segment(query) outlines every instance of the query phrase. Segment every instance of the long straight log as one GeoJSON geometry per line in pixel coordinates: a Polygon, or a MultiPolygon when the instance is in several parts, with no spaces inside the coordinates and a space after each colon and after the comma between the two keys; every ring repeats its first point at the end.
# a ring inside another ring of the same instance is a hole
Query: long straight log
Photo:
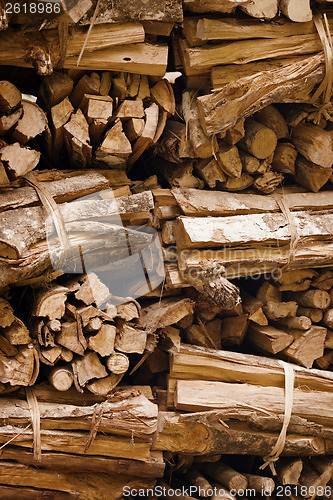
{"type": "MultiPolygon", "coordinates": [[[[241,384],[199,380],[178,380],[176,385],[175,398],[175,409],[195,412],[216,409],[248,408],[250,406],[277,414],[284,414],[285,402],[284,389],[277,387],[265,387],[258,385],[241,384]]],[[[320,392],[304,390],[295,387],[293,394],[293,415],[308,419],[322,424],[328,426],[332,426],[333,422],[333,411],[331,410],[333,402],[333,394],[330,392],[320,392]]]]}
{"type": "MultiPolygon", "coordinates": [[[[291,230],[288,222],[283,214],[253,214],[229,217],[212,217],[200,218],[182,217],[178,218],[176,228],[176,239],[178,248],[207,248],[222,247],[226,245],[244,245],[250,242],[254,245],[275,243],[273,242],[288,243],[291,238],[291,230]]],[[[311,237],[312,241],[328,239],[333,232],[333,213],[321,214],[302,212],[295,212],[294,219],[298,236],[304,242],[311,237]]]]}
{"type": "Polygon", "coordinates": [[[91,472],[113,474],[123,474],[127,476],[132,476],[146,478],[152,478],[163,477],[165,465],[163,458],[159,452],[152,452],[150,459],[143,461],[133,460],[122,458],[113,458],[89,455],[89,458],[79,455],[57,452],[42,452],[41,461],[37,462],[34,458],[33,452],[24,450],[14,446],[6,446],[2,451],[1,459],[6,460],[14,460],[25,465],[33,465],[52,470],[66,471],[70,473],[83,472],[91,472]]]}
{"type": "Polygon", "coordinates": [[[244,64],[258,60],[274,58],[280,58],[287,57],[291,55],[301,55],[312,54],[321,50],[322,46],[318,34],[308,34],[306,35],[298,35],[283,37],[276,39],[258,39],[255,44],[250,40],[242,40],[222,45],[202,47],[187,48],[185,52],[185,57],[190,68],[196,70],[206,71],[213,66],[228,64],[244,64]]]}
{"type": "MultiPolygon", "coordinates": [[[[101,434],[97,434],[89,447],[89,454],[108,457],[132,459],[137,460],[150,460],[150,450],[152,439],[146,438],[135,438],[135,446],[133,446],[132,437],[101,434]]],[[[41,430],[41,450],[62,452],[65,448],[67,453],[85,455],[87,456],[86,447],[89,436],[89,432],[46,430],[41,430]]],[[[5,443],[14,437],[13,444],[23,448],[33,448],[33,430],[9,425],[3,425],[0,429],[0,442],[5,443]]]]}
{"type": "MultiPolygon", "coordinates": [[[[43,490],[54,490],[71,494],[83,500],[116,500],[122,496],[124,486],[131,488],[143,488],[152,487],[155,482],[150,479],[129,478],[120,474],[88,473],[77,473],[63,472],[55,470],[45,470],[21,464],[3,461],[1,461],[0,472],[0,483],[7,486],[12,485],[16,487],[32,487],[37,489],[37,494],[34,498],[38,498],[38,491],[43,490]]],[[[45,498],[47,493],[43,497],[40,498],[45,498]]]]}
{"type": "MultiPolygon", "coordinates": [[[[232,193],[181,188],[174,188],[171,192],[183,213],[187,216],[203,217],[204,216],[219,216],[238,215],[267,212],[280,212],[281,210],[274,196],[253,194],[232,193]]],[[[333,199],[330,192],[324,191],[319,193],[287,193],[283,194],[283,199],[291,211],[298,211],[333,210],[333,199]]]]}
{"type": "MultiPolygon", "coordinates": [[[[110,187],[107,179],[97,172],[95,173],[92,172],[85,175],[80,175],[68,178],[43,183],[43,186],[54,199],[57,204],[72,201],[73,199],[82,197],[97,191],[107,189],[110,187]]],[[[1,192],[0,203],[0,212],[21,207],[39,205],[40,200],[35,189],[31,187],[28,186],[19,188],[9,188],[1,192]]]]}
{"type": "MultiPolygon", "coordinates": [[[[148,436],[156,431],[157,423],[157,406],[148,400],[144,395],[140,394],[136,391],[118,391],[114,403],[111,399],[102,403],[103,412],[99,427],[99,431],[109,434],[131,435],[132,431],[137,436],[148,436]]],[[[81,430],[89,431],[91,427],[91,420],[97,405],[77,406],[73,404],[59,404],[55,403],[39,402],[40,420],[41,429],[58,430],[81,430]]],[[[10,398],[2,399],[3,403],[0,410],[0,422],[15,425],[26,426],[31,418],[28,402],[10,398]]]]}
{"type": "Polygon", "coordinates": [[[236,124],[241,117],[245,118],[253,114],[269,104],[276,102],[304,102],[308,100],[307,96],[315,84],[320,82],[324,73],[324,60],[322,54],[317,54],[304,60],[276,69],[259,73],[228,84],[221,90],[209,95],[198,97],[198,106],[201,124],[206,134],[210,135],[220,133],[236,124]]]}
{"type": "MultiPolygon", "coordinates": [[[[181,414],[169,413],[163,414],[164,420],[164,427],[158,437],[153,449],[194,455],[217,454],[241,454],[261,456],[269,453],[276,442],[281,426],[274,432],[257,431],[239,423],[234,426],[228,421],[228,429],[221,422],[225,418],[217,410],[199,413],[181,414]]],[[[319,437],[303,436],[291,433],[287,435],[283,455],[296,456],[307,456],[328,453],[332,449],[333,441],[319,437]]]]}
{"type": "MultiPolygon", "coordinates": [[[[218,350],[182,344],[180,352],[172,355],[170,363],[170,376],[177,379],[205,380],[244,383],[257,385],[268,386],[284,387],[284,371],[280,362],[274,359],[247,354],[237,353],[232,353],[228,351],[218,350]]],[[[307,369],[296,365],[292,365],[295,371],[295,387],[307,387],[312,391],[316,391],[333,392],[333,376],[332,372],[314,369],[307,369]]]]}

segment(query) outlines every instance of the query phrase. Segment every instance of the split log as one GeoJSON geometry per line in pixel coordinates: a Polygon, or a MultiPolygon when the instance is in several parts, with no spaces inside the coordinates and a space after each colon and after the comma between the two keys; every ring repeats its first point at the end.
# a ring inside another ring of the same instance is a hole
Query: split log
{"type": "Polygon", "coordinates": [[[42,110],[38,105],[29,101],[22,100],[23,113],[21,117],[18,121],[11,135],[12,140],[16,141],[23,145],[32,139],[43,133],[47,126],[47,119],[44,112],[42,110]]]}
{"type": "Polygon", "coordinates": [[[280,356],[284,359],[301,365],[307,368],[311,368],[315,360],[322,357],[324,353],[324,345],[327,332],[327,329],[319,326],[312,326],[311,328],[305,331],[299,330],[290,330],[290,331],[295,340],[289,346],[280,353],[280,356]]]}
{"type": "Polygon", "coordinates": [[[311,21],[312,17],[312,12],[310,6],[310,2],[307,0],[280,0],[279,7],[283,14],[291,20],[295,22],[304,23],[308,21],[311,21]]]}
{"type": "MultiPolygon", "coordinates": [[[[239,80],[235,83],[228,84],[221,90],[210,95],[198,97],[198,105],[201,124],[205,132],[209,135],[220,133],[236,124],[240,117],[245,118],[253,114],[272,102],[287,102],[291,100],[300,99],[306,101],[306,94],[315,84],[320,82],[323,74],[323,57],[319,54],[308,58],[300,62],[293,63],[278,69],[266,71],[239,80]]],[[[223,52],[225,53],[225,46],[223,52]]]]}
{"type": "Polygon", "coordinates": [[[330,168],[333,163],[333,153],[332,142],[330,134],[316,125],[309,123],[303,124],[301,123],[292,130],[291,140],[301,154],[308,160],[324,168],[330,168]]]}
{"type": "MultiPolygon", "coordinates": [[[[279,212],[280,210],[276,200],[273,196],[264,196],[256,194],[244,194],[240,193],[230,194],[217,191],[209,191],[190,189],[181,189],[173,188],[172,194],[184,214],[188,216],[192,215],[197,217],[208,216],[215,216],[238,215],[265,212],[279,212]]],[[[324,210],[333,208],[333,203],[328,192],[317,193],[319,194],[307,193],[305,197],[303,193],[285,193],[284,198],[288,206],[291,211],[324,210]]],[[[283,272],[283,278],[285,279],[287,274],[283,272]]]]}
{"type": "Polygon", "coordinates": [[[0,83],[0,113],[7,113],[8,111],[12,111],[19,107],[21,103],[22,99],[21,93],[17,87],[10,82],[3,79],[0,83]]]}
{"type": "MultiPolygon", "coordinates": [[[[177,409],[184,411],[202,411],[214,409],[228,409],[236,406],[240,408],[250,405],[259,407],[277,414],[283,414],[284,410],[284,392],[283,388],[254,386],[243,384],[195,380],[178,380],[175,395],[175,405],[177,409]]],[[[332,393],[319,393],[306,391],[296,388],[294,391],[294,397],[293,414],[326,425],[331,425],[332,418],[327,408],[326,404],[332,397],[332,393]],[[320,415],[318,415],[318,409],[320,406],[320,415]],[[310,404],[314,411],[311,411],[310,404]]]]}
{"type": "Polygon", "coordinates": [[[69,496],[59,495],[53,498],[60,500],[75,498],[78,493],[82,500],[97,500],[103,498],[108,498],[111,500],[116,500],[122,493],[124,486],[143,488],[152,487],[154,483],[151,479],[140,479],[136,478],[130,479],[126,476],[114,474],[110,475],[102,473],[83,473],[76,472],[74,475],[69,472],[63,472],[55,470],[39,469],[25,465],[5,461],[1,461],[1,483],[7,485],[18,487],[19,491],[25,491],[28,486],[28,492],[36,491],[38,496],[38,491],[43,490],[40,497],[35,496],[26,498],[41,498],[53,491],[62,492],[70,494],[69,496]]]}
{"type": "MultiPolygon", "coordinates": [[[[57,452],[49,452],[43,451],[40,462],[38,462],[38,466],[48,469],[62,471],[67,471],[70,473],[94,472],[110,474],[123,474],[126,476],[130,476],[146,478],[153,478],[162,477],[165,465],[163,460],[161,459],[160,452],[152,452],[150,459],[143,461],[93,456],[89,455],[89,460],[86,456],[57,452]]],[[[6,446],[3,451],[2,460],[14,460],[25,465],[36,465],[36,461],[33,456],[33,453],[17,447],[6,446]]],[[[32,496],[30,500],[36,500],[36,496],[32,496]]]]}
{"type": "Polygon", "coordinates": [[[248,483],[247,478],[222,462],[216,462],[218,463],[206,464],[203,467],[203,469],[209,477],[211,477],[230,490],[237,491],[242,490],[246,490],[248,483]]]}
{"type": "Polygon", "coordinates": [[[33,150],[28,147],[23,147],[17,142],[16,142],[0,149],[0,159],[4,167],[5,165],[8,175],[11,180],[26,174],[34,169],[38,164],[40,160],[41,153],[37,151],[33,150]]]}
{"type": "MultiPolygon", "coordinates": [[[[179,353],[171,354],[170,376],[177,379],[208,380],[231,382],[237,382],[247,384],[284,387],[284,371],[279,361],[269,358],[258,356],[236,353],[231,353],[228,351],[219,351],[211,349],[182,345],[179,353]]],[[[295,365],[295,385],[301,387],[307,387],[312,391],[331,391],[332,387],[331,382],[333,379],[331,372],[327,371],[311,369],[311,370],[295,365]]]]}
{"type": "Polygon", "coordinates": [[[295,164],[297,155],[297,151],[294,146],[290,143],[278,143],[274,153],[274,156],[272,162],[272,168],[277,171],[283,173],[294,175],[295,173],[295,164]]]}
{"type": "Polygon", "coordinates": [[[70,162],[74,167],[81,168],[86,168],[90,166],[91,161],[92,149],[90,145],[89,129],[88,124],[80,108],[76,113],[72,115],[68,123],[63,126],[65,143],[68,154],[70,158],[70,162]]]}
{"type": "MultiPolygon", "coordinates": [[[[243,245],[248,242],[265,243],[271,243],[273,240],[286,243],[290,242],[290,230],[289,225],[283,215],[276,214],[271,217],[259,214],[247,215],[221,218],[217,217],[208,217],[203,220],[189,217],[179,217],[177,221],[176,230],[177,248],[206,248],[223,247],[223,245],[243,245]]],[[[320,216],[303,212],[295,212],[294,218],[299,237],[305,240],[309,238],[311,233],[312,239],[327,239],[332,232],[333,217],[330,215],[322,215],[320,216]]]]}
{"type": "Polygon", "coordinates": [[[250,324],[248,329],[247,338],[257,347],[265,351],[270,353],[275,354],[280,352],[291,344],[294,340],[292,335],[282,330],[269,325],[267,326],[261,326],[257,324],[250,324]]]}
{"type": "Polygon", "coordinates": [[[61,72],[57,71],[53,71],[53,73],[44,77],[42,81],[41,85],[39,89],[38,99],[38,103],[40,103],[43,109],[47,111],[53,107],[57,105],[70,95],[73,89],[74,82],[69,76],[68,74],[61,72]]]}

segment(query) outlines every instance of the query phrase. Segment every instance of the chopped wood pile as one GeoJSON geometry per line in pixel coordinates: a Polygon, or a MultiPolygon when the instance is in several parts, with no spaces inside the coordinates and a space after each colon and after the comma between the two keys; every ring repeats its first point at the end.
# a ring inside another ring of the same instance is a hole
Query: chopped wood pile
{"type": "Polygon", "coordinates": [[[0,0],[0,402],[0,498],[111,500],[141,497],[188,500],[240,500],[244,498],[333,498],[333,180],[332,44],[333,16],[330,0],[127,0],[83,0],[54,3],[53,12],[28,13],[0,0]]]}

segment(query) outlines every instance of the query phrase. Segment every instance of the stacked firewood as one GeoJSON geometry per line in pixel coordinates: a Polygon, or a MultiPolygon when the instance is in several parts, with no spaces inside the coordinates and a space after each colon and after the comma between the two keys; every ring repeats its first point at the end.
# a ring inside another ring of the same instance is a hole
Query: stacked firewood
{"type": "Polygon", "coordinates": [[[36,427],[36,419],[32,430],[31,419],[31,408],[23,392],[2,397],[2,404],[0,440],[2,444],[0,493],[2,498],[44,498],[45,496],[55,498],[116,499],[121,497],[125,486],[132,488],[146,488],[155,486],[156,478],[163,477],[164,465],[162,453],[150,450],[157,427],[158,406],[152,402],[152,395],[149,387],[140,391],[134,388],[125,388],[116,392],[107,400],[90,394],[81,395],[75,389],[62,393],[45,384],[33,387],[33,396],[37,402],[38,431],[36,427]],[[36,429],[39,434],[36,442],[36,429]]]}
{"type": "Polygon", "coordinates": [[[262,496],[270,497],[274,495],[279,496],[283,494],[308,497],[330,497],[332,485],[332,457],[315,457],[310,460],[293,457],[280,459],[276,466],[276,477],[272,478],[269,472],[260,470],[260,462],[252,457],[247,457],[246,463],[240,456],[235,460],[228,460],[224,456],[222,460],[220,455],[213,455],[208,458],[204,457],[183,457],[175,454],[168,457],[170,466],[166,476],[170,478],[169,482],[159,481],[158,485],[161,490],[166,492],[164,497],[168,499],[177,498],[176,492],[186,492],[187,498],[208,497],[214,500],[233,500],[237,498],[262,496]]]}
{"type": "Polygon", "coordinates": [[[113,75],[109,72],[83,74],[75,81],[66,73],[54,72],[49,76],[44,78],[39,91],[37,103],[22,98],[21,92],[7,80],[0,83],[1,117],[0,134],[2,138],[0,155],[1,167],[1,185],[6,185],[10,181],[26,174],[34,169],[41,161],[53,166],[68,165],[79,169],[86,168],[112,169],[119,170],[131,167],[146,149],[156,143],[164,128],[168,115],[174,113],[175,107],[172,87],[166,79],[159,80],[150,87],[147,76],[127,73],[113,75]],[[41,159],[41,151],[45,157],[41,159]]]}
{"type": "MultiPolygon", "coordinates": [[[[269,105],[255,113],[247,119],[241,118],[231,127],[212,135],[207,135],[200,121],[200,114],[195,91],[184,91],[182,97],[182,111],[183,121],[169,120],[160,141],[155,145],[155,153],[162,159],[161,164],[157,163],[154,170],[161,180],[168,183],[171,187],[198,188],[204,187],[232,192],[241,191],[250,188],[265,194],[271,193],[286,180],[294,180],[309,191],[318,192],[332,177],[333,173],[332,122],[328,122],[324,119],[317,125],[311,122],[317,114],[312,106],[298,105],[269,105]]],[[[214,95],[207,97],[207,101],[212,102],[214,95]]],[[[221,122],[215,122],[219,128],[221,122]]]]}
{"type": "Polygon", "coordinates": [[[111,4],[106,0],[79,0],[74,4],[65,0],[61,0],[54,6],[42,1],[39,7],[27,5],[20,8],[19,4],[14,8],[12,4],[0,4],[0,41],[2,49],[0,59],[0,65],[34,68],[40,76],[50,75],[55,68],[123,71],[151,75],[163,76],[167,67],[168,51],[166,40],[176,23],[182,23],[183,15],[181,0],[161,0],[158,4],[153,0],[128,2],[125,9],[122,1],[117,0],[111,4]]]}

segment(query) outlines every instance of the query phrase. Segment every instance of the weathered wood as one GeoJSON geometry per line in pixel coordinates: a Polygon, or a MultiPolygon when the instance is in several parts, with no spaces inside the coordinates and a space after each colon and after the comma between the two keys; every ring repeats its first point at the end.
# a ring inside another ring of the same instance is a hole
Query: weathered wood
{"type": "Polygon", "coordinates": [[[275,133],[272,129],[268,128],[264,125],[252,119],[247,119],[245,122],[245,135],[243,139],[239,142],[239,146],[247,152],[259,159],[263,159],[267,158],[273,154],[275,150],[277,143],[277,137],[275,133]]]}
{"type": "MultiPolygon", "coordinates": [[[[51,452],[43,451],[39,465],[44,468],[53,470],[73,472],[90,472],[123,474],[127,476],[131,476],[147,478],[153,478],[162,477],[165,465],[160,456],[160,452],[152,452],[150,459],[143,461],[94,456],[89,455],[89,459],[85,456],[71,454],[58,452],[51,452]]],[[[25,465],[37,465],[32,452],[16,447],[7,446],[3,449],[2,460],[15,460],[25,465]]],[[[36,496],[32,496],[30,500],[36,500],[36,496]]]]}
{"type": "Polygon", "coordinates": [[[39,89],[38,100],[44,110],[48,110],[58,104],[71,94],[73,87],[74,81],[65,73],[59,72],[54,70],[53,73],[44,77],[42,81],[41,85],[39,89]]]}
{"type": "MultiPolygon", "coordinates": [[[[263,196],[261,195],[236,193],[234,194],[222,193],[218,191],[209,191],[190,189],[181,189],[173,188],[172,193],[182,211],[186,215],[191,215],[199,217],[210,215],[211,216],[239,215],[244,214],[266,212],[279,212],[280,208],[275,198],[271,196],[263,196]]],[[[324,210],[333,208],[333,202],[331,201],[329,192],[322,192],[317,194],[309,193],[285,193],[284,198],[288,206],[291,211],[300,210],[324,210]]]]}
{"type": "MultiPolygon", "coordinates": [[[[78,493],[82,500],[97,500],[109,498],[111,500],[116,500],[121,495],[125,485],[129,485],[145,488],[153,485],[153,481],[150,479],[129,478],[120,474],[88,473],[83,474],[78,472],[74,474],[54,470],[38,469],[25,465],[2,461],[1,464],[1,484],[37,488],[37,494],[39,489],[51,490],[51,492],[55,489],[58,491],[77,495],[78,493]]],[[[61,496],[56,499],[62,500],[67,497],[61,496]]],[[[71,494],[68,498],[73,498],[71,494]]]]}
{"type": "Polygon", "coordinates": [[[10,82],[5,80],[0,80],[0,112],[3,113],[14,110],[21,105],[22,96],[21,93],[17,87],[10,82]]]}
{"type": "MultiPolygon", "coordinates": [[[[221,90],[210,95],[203,96],[198,98],[198,104],[201,124],[205,132],[209,135],[220,133],[236,124],[240,117],[245,118],[251,115],[265,106],[274,102],[286,102],[300,98],[304,103],[308,91],[321,80],[323,73],[323,59],[321,54],[307,58],[302,61],[287,65],[277,69],[266,71],[241,79],[234,83],[228,84],[221,90]]],[[[228,52],[224,46],[223,53],[228,52]]]]}
{"type": "Polygon", "coordinates": [[[247,478],[222,462],[215,462],[217,463],[205,464],[203,467],[203,469],[209,477],[211,477],[230,490],[238,491],[239,490],[244,490],[248,487],[248,482],[247,478]]]}
{"type": "Polygon", "coordinates": [[[270,325],[266,326],[261,326],[257,324],[250,323],[247,335],[247,339],[251,341],[255,346],[267,352],[274,354],[278,353],[290,345],[294,341],[293,336],[286,332],[280,329],[274,327],[270,325]]]}
{"type": "Polygon", "coordinates": [[[298,459],[291,458],[291,459],[283,458],[276,463],[277,477],[282,485],[290,484],[295,485],[299,484],[299,480],[301,472],[302,472],[303,464],[302,460],[300,458],[298,459]]]}
{"type": "Polygon", "coordinates": [[[299,330],[290,330],[295,340],[285,349],[280,354],[280,356],[287,360],[301,365],[307,368],[311,368],[315,360],[323,356],[324,352],[324,345],[327,332],[327,329],[316,325],[305,331],[299,330]]]}
{"type": "Polygon", "coordinates": [[[11,180],[26,174],[35,168],[38,164],[40,160],[41,152],[33,150],[28,147],[20,146],[19,142],[15,142],[0,149],[0,159],[2,163],[6,168],[8,176],[11,180]]]}
{"type": "Polygon", "coordinates": [[[278,172],[290,174],[295,175],[295,164],[297,155],[297,151],[294,146],[290,143],[278,143],[274,153],[272,164],[272,168],[278,172]]]}
{"type": "MultiPolygon", "coordinates": [[[[247,242],[265,243],[272,243],[275,238],[277,241],[287,243],[290,241],[290,227],[283,215],[275,214],[273,218],[258,214],[248,215],[229,217],[208,217],[204,219],[187,217],[179,217],[177,221],[176,230],[177,246],[180,248],[207,248],[221,247],[226,244],[231,245],[243,245],[247,242]]],[[[294,217],[295,225],[297,229],[299,237],[305,240],[309,238],[311,233],[312,239],[327,239],[332,232],[333,220],[332,215],[315,215],[315,212],[309,214],[304,212],[295,212],[294,217]]]]}
{"type": "MultiPolygon", "coordinates": [[[[192,346],[182,345],[179,353],[171,354],[170,376],[178,379],[182,378],[196,380],[210,380],[232,382],[236,382],[259,385],[284,387],[284,372],[280,363],[276,360],[264,357],[203,348],[192,346]]],[[[295,365],[295,385],[301,387],[307,387],[311,390],[318,391],[332,391],[332,387],[331,382],[333,379],[332,373],[328,371],[308,369],[295,365]]]]}
{"type": "MultiPolygon", "coordinates": [[[[247,384],[230,384],[223,382],[219,382],[195,380],[178,380],[177,383],[175,397],[175,405],[177,409],[188,411],[202,411],[214,409],[226,409],[234,407],[236,405],[240,408],[250,405],[259,407],[277,414],[283,414],[284,410],[284,391],[282,388],[272,387],[252,386],[247,384]]],[[[320,393],[304,391],[295,387],[294,394],[293,414],[326,425],[331,425],[332,421],[332,417],[327,407],[327,403],[332,399],[332,393],[320,393]],[[317,409],[320,408],[320,416],[317,409]]]]}
{"type": "Polygon", "coordinates": [[[57,367],[52,369],[49,373],[48,378],[49,382],[59,391],[67,391],[72,385],[74,380],[72,371],[68,368],[64,367],[57,367]]]}
{"type": "Polygon", "coordinates": [[[303,124],[301,123],[292,130],[291,140],[301,154],[308,160],[324,168],[330,168],[333,163],[333,153],[332,140],[330,134],[316,125],[309,123],[303,124]]]}

